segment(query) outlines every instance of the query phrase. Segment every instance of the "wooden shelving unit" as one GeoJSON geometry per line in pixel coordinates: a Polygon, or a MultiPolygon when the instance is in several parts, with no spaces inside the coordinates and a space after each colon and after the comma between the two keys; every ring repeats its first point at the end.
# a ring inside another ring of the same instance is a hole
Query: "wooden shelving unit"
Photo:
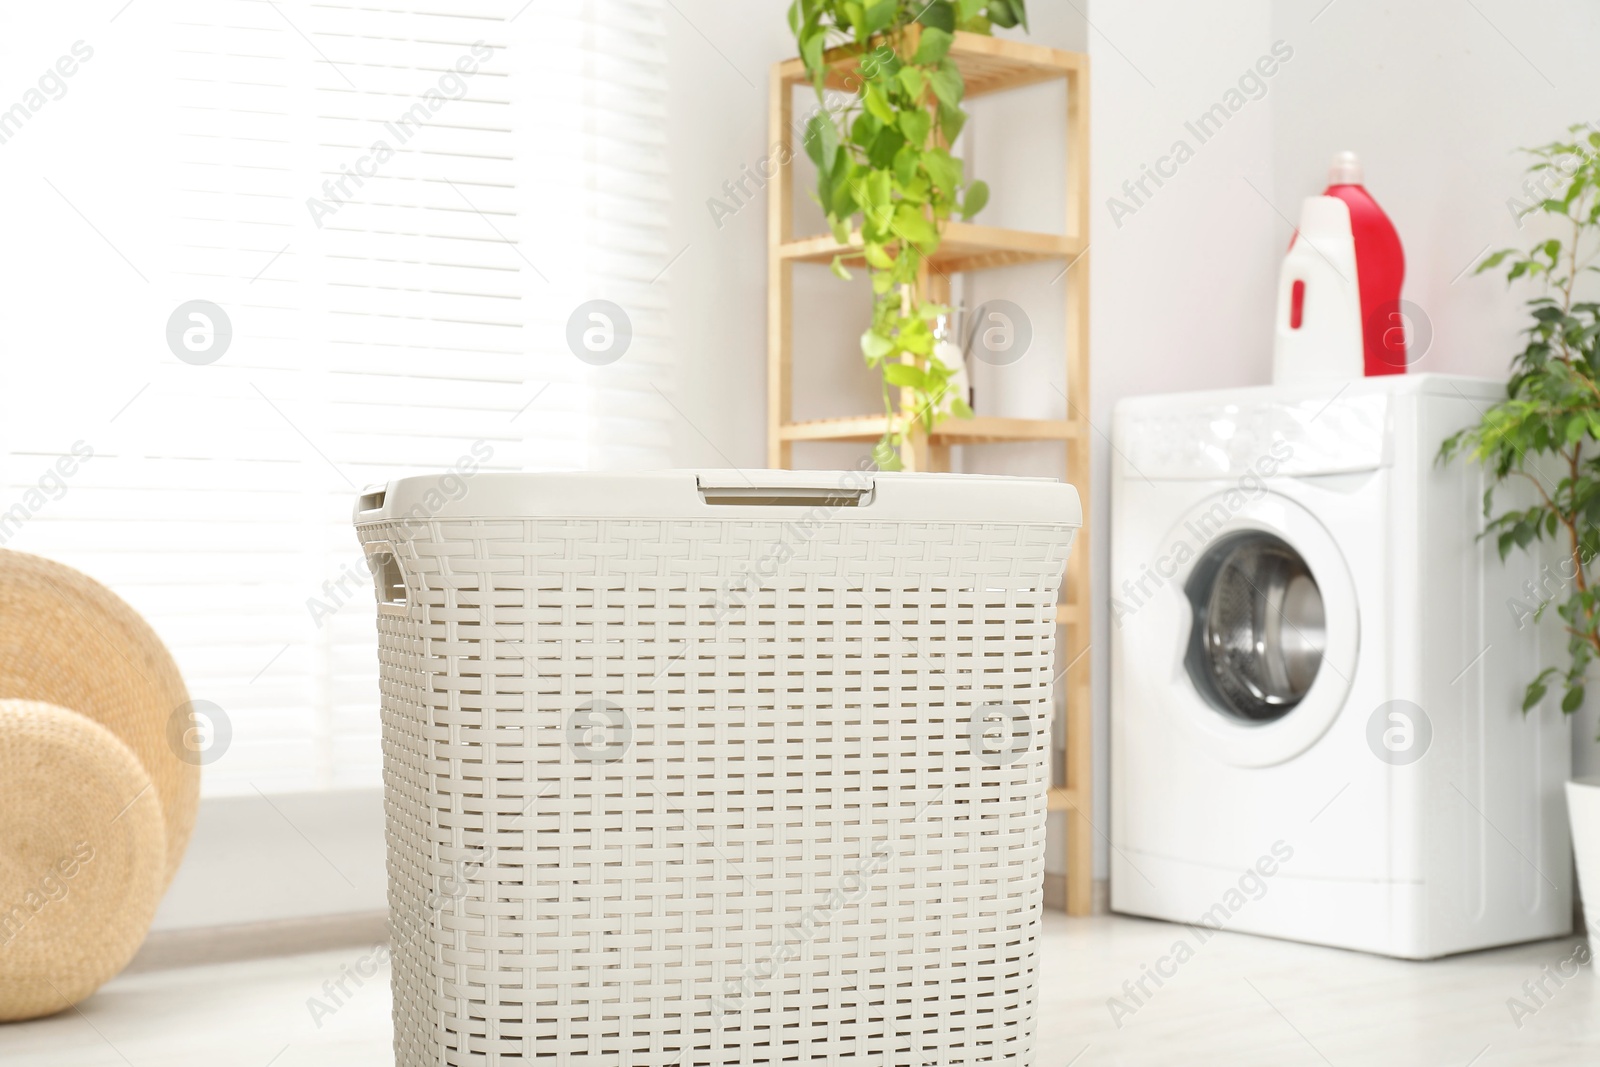
{"type": "MultiPolygon", "coordinates": [[[[949,470],[951,447],[998,442],[1048,442],[1063,445],[1066,477],[1080,489],[1085,520],[1069,561],[1065,600],[1058,608],[1065,696],[1066,739],[1065,786],[1050,789],[1049,810],[1066,814],[1068,835],[1067,912],[1078,916],[1091,912],[1093,891],[1092,761],[1090,684],[1089,499],[1090,450],[1088,348],[1088,57],[1006,39],[958,32],[950,55],[965,77],[968,98],[1059,80],[1067,97],[1065,219],[1064,234],[1023,231],[952,221],[944,225],[941,249],[927,264],[924,284],[931,299],[948,302],[951,275],[1050,260],[1063,263],[1067,331],[1064,351],[1067,415],[1062,421],[986,417],[944,420],[934,435],[912,439],[910,452],[923,470],[949,470]]],[[[831,234],[797,237],[793,232],[794,167],[782,167],[769,187],[768,340],[768,462],[773,468],[792,468],[795,442],[876,442],[888,423],[883,414],[803,421],[793,420],[793,273],[797,264],[826,265],[860,243],[839,244],[831,234]]],[[[775,64],[770,74],[770,140],[794,155],[795,88],[809,84],[802,61],[796,58],[775,64]]],[[[844,89],[863,52],[859,47],[829,51],[830,87],[844,89]]]]}

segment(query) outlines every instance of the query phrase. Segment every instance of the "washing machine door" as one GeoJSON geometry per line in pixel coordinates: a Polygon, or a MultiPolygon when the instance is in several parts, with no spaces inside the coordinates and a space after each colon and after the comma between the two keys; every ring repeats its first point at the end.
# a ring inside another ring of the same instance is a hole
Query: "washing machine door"
{"type": "Polygon", "coordinates": [[[1318,675],[1326,645],[1325,605],[1316,579],[1301,553],[1281,537],[1263,530],[1234,531],[1206,550],[1184,587],[1193,618],[1185,664],[1191,681],[1216,710],[1246,723],[1274,722],[1288,714],[1304,700],[1318,675]]]}
{"type": "Polygon", "coordinates": [[[1359,613],[1349,567],[1330,534],[1305,508],[1279,493],[1265,491],[1251,497],[1236,490],[1205,500],[1174,527],[1168,543],[1184,547],[1168,556],[1184,560],[1174,577],[1166,645],[1170,652],[1175,715],[1214,756],[1239,766],[1265,766],[1289,760],[1311,746],[1333,723],[1348,696],[1359,643],[1359,613]]]}

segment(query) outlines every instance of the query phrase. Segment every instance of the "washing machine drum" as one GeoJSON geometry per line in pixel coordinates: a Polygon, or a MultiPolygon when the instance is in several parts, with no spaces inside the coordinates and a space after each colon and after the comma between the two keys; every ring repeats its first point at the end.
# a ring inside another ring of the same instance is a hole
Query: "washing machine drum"
{"type": "Polygon", "coordinates": [[[1211,547],[1197,562],[1186,585],[1194,619],[1185,663],[1198,692],[1220,713],[1246,723],[1269,723],[1288,715],[1305,697],[1319,673],[1327,643],[1323,597],[1316,579],[1300,553],[1282,539],[1262,530],[1232,534],[1211,547]]]}

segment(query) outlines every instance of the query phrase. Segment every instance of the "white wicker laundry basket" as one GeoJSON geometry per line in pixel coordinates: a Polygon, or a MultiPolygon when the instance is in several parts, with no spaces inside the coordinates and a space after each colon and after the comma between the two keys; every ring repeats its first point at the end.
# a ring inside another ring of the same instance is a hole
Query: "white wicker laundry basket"
{"type": "Polygon", "coordinates": [[[1053,481],[929,475],[720,471],[406,478],[362,495],[355,520],[377,584],[397,1063],[402,1067],[526,1064],[679,1067],[799,1063],[910,1067],[1032,1063],[1057,593],[1081,511],[1074,488],[1053,481]]]}

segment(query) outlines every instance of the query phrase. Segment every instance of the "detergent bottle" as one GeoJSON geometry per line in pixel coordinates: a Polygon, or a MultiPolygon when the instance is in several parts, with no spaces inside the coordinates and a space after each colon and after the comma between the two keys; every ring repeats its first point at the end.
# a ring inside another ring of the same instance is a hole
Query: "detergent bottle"
{"type": "Polygon", "coordinates": [[[1302,205],[1301,220],[1280,274],[1274,350],[1274,382],[1341,380],[1405,372],[1407,364],[1407,325],[1399,302],[1404,273],[1404,255],[1395,227],[1362,185],[1361,165],[1353,152],[1341,152],[1330,166],[1329,185],[1321,196],[1307,198],[1302,205]]]}

